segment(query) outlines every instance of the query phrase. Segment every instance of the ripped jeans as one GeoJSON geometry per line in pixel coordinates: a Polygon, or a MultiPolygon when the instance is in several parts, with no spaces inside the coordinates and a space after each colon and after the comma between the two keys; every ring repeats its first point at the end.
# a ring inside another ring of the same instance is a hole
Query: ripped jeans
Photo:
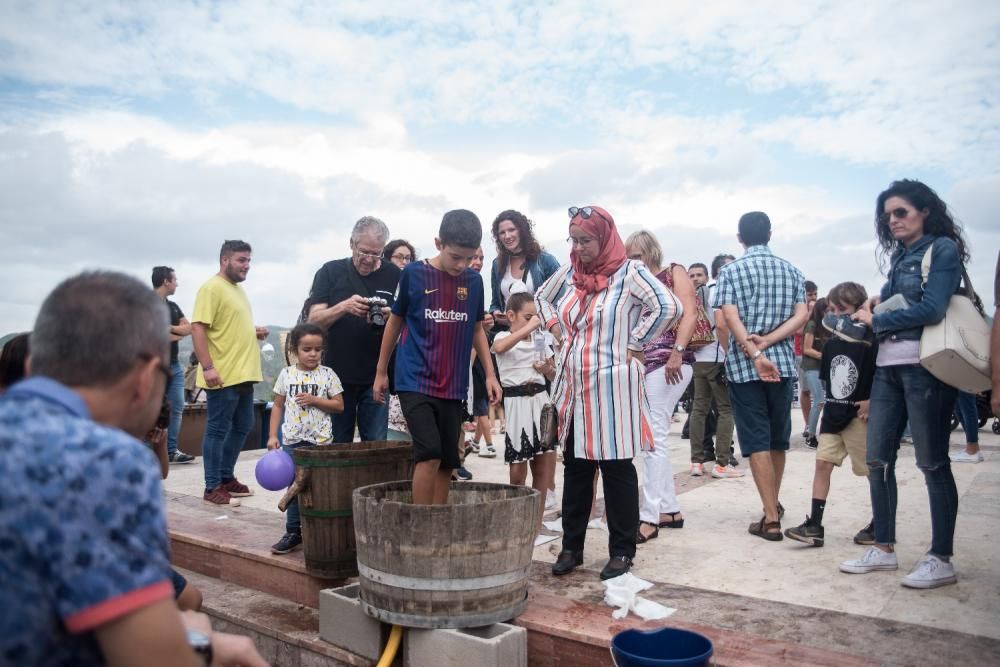
{"type": "Polygon", "coordinates": [[[895,466],[901,436],[909,418],[917,466],[923,473],[928,491],[932,529],[931,553],[938,556],[951,557],[958,506],[958,496],[948,453],[952,413],[957,390],[939,381],[919,364],[877,367],[870,399],[870,416],[867,435],[867,458],[876,543],[894,545],[897,501],[895,466]]]}

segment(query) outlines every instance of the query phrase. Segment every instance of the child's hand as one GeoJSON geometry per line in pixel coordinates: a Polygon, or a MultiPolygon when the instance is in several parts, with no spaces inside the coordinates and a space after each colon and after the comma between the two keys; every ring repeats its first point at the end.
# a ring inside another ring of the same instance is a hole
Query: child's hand
{"type": "Polygon", "coordinates": [[[500,386],[494,375],[491,374],[486,381],[486,388],[490,404],[498,404],[502,398],[502,391],[500,386]]]}
{"type": "Polygon", "coordinates": [[[388,389],[389,382],[387,373],[383,372],[377,372],[372,389],[372,397],[377,403],[384,404],[386,401],[385,394],[388,389]]]}
{"type": "Polygon", "coordinates": [[[266,445],[268,450],[274,450],[280,447],[278,438],[276,437],[269,437],[266,445]]]}
{"type": "Polygon", "coordinates": [[[535,360],[533,364],[533,369],[546,377],[548,377],[555,372],[554,358],[550,358],[544,362],[535,360]]]}
{"type": "Polygon", "coordinates": [[[862,420],[863,422],[867,422],[869,418],[870,406],[870,400],[865,400],[854,403],[858,410],[858,418],[862,420]]]}
{"type": "Polygon", "coordinates": [[[316,405],[320,399],[318,397],[306,392],[298,393],[294,398],[295,402],[301,407],[306,407],[316,405]]]}

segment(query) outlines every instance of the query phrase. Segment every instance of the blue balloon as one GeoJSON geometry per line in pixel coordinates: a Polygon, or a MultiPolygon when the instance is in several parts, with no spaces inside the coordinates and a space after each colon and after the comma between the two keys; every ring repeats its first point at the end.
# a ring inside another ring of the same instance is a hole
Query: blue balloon
{"type": "Polygon", "coordinates": [[[292,457],[282,449],[276,449],[268,452],[260,458],[255,468],[255,474],[258,484],[267,490],[276,491],[286,488],[293,482],[295,475],[295,467],[292,457]]]}

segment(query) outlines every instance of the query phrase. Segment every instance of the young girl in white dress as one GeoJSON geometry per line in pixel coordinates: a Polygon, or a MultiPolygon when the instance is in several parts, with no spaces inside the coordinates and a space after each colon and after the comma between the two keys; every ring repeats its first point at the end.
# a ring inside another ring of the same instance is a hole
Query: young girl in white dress
{"type": "Polygon", "coordinates": [[[506,315],[510,323],[510,330],[497,333],[491,349],[495,355],[504,392],[504,408],[506,416],[505,447],[504,460],[510,467],[510,484],[525,485],[529,466],[532,474],[532,487],[540,492],[540,501],[536,531],[540,529],[546,496],[554,477],[556,457],[556,445],[545,447],[540,443],[540,420],[542,408],[550,401],[545,382],[554,378],[555,370],[552,334],[541,332],[545,341],[536,349],[534,338],[539,328],[539,320],[532,295],[525,292],[510,295],[506,305],[506,315]]]}

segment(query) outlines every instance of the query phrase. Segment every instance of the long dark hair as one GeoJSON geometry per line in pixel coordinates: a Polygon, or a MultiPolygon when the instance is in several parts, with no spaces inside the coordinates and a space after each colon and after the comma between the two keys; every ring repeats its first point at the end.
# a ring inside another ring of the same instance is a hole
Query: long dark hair
{"type": "Polygon", "coordinates": [[[809,319],[814,325],[814,341],[825,342],[829,337],[829,332],[822,326],[822,322],[827,310],[827,298],[819,298],[815,303],[809,319]]]}
{"type": "Polygon", "coordinates": [[[890,183],[890,187],[878,195],[875,214],[875,230],[879,245],[878,256],[880,269],[884,270],[886,262],[898,250],[900,243],[893,237],[888,221],[882,218],[885,202],[892,197],[901,197],[919,211],[927,210],[928,214],[924,222],[924,233],[949,238],[956,243],[962,264],[967,264],[971,256],[964,238],[961,225],[953,219],[945,204],[934,190],[918,180],[904,179],[890,183]]]}
{"type": "Polygon", "coordinates": [[[29,352],[29,333],[25,332],[15,335],[6,342],[0,352],[0,391],[4,390],[25,377],[25,365],[29,352]]]}
{"type": "Polygon", "coordinates": [[[540,246],[533,233],[532,228],[533,223],[523,214],[515,210],[505,210],[496,217],[492,225],[492,233],[496,248],[500,274],[505,273],[510,259],[510,254],[499,239],[498,231],[500,223],[505,220],[512,221],[519,233],[520,244],[526,261],[532,261],[537,260],[542,251],[540,246]]]}

